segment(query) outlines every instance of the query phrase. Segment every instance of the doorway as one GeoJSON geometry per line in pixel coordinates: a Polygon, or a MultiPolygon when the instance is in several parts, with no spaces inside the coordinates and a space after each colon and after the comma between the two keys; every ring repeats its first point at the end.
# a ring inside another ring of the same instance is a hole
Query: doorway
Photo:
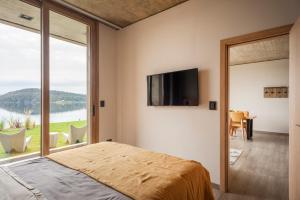
{"type": "Polygon", "coordinates": [[[276,199],[288,199],[288,159],[289,123],[289,100],[288,96],[289,80],[289,35],[284,35],[232,46],[229,49],[229,135],[229,192],[231,193],[254,197],[276,199]]]}
{"type": "MultiPolygon", "coordinates": [[[[221,170],[221,190],[224,192],[230,192],[230,142],[229,138],[230,128],[230,120],[229,116],[230,106],[230,53],[230,48],[239,45],[247,43],[251,43],[268,39],[276,37],[281,37],[289,34],[292,25],[285,26],[262,31],[249,34],[232,38],[226,39],[221,41],[221,137],[221,170]]],[[[265,95],[263,91],[261,91],[261,95],[265,95]]],[[[245,132],[251,132],[246,128],[245,132]]],[[[246,141],[247,139],[247,135],[245,135],[246,141]]],[[[248,137],[252,137],[249,134],[248,137]]]]}

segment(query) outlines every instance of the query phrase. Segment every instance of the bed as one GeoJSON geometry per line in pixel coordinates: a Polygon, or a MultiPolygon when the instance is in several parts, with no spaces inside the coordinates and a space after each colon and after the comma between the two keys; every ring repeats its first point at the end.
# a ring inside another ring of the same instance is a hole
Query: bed
{"type": "Polygon", "coordinates": [[[128,145],[111,142],[100,142],[102,143],[93,144],[78,148],[52,154],[46,157],[22,162],[14,164],[4,167],[0,167],[0,199],[7,200],[15,199],[30,200],[51,200],[57,199],[86,200],[166,200],[209,200],[214,199],[213,196],[208,172],[200,163],[146,150],[128,145]]]}

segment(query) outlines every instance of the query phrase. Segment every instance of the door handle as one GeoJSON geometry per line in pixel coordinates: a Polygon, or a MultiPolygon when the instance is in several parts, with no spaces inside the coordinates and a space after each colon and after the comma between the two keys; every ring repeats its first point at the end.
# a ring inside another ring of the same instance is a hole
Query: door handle
{"type": "Polygon", "coordinates": [[[96,106],[94,104],[92,107],[92,116],[95,116],[96,114],[96,106]]]}
{"type": "Polygon", "coordinates": [[[300,124],[296,124],[297,127],[300,127],[300,124]]]}

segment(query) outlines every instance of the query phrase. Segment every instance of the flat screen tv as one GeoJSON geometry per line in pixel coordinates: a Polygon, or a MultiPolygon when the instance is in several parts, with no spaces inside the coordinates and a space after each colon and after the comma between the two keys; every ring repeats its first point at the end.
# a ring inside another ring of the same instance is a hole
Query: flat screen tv
{"type": "Polygon", "coordinates": [[[148,106],[199,106],[199,99],[198,76],[198,68],[192,69],[167,73],[152,75],[147,76],[147,90],[148,98],[147,102],[148,106]]]}

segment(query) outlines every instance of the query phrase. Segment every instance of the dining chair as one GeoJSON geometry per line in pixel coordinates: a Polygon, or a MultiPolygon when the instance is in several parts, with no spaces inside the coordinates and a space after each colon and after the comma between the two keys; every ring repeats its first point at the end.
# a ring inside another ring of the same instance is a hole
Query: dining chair
{"type": "Polygon", "coordinates": [[[237,111],[239,112],[243,112],[244,116],[243,122],[246,124],[245,128],[246,126],[247,128],[247,120],[250,116],[250,115],[248,111],[237,111]]]}
{"type": "Polygon", "coordinates": [[[245,142],[246,127],[245,116],[244,112],[229,112],[230,120],[230,124],[229,122],[230,128],[230,135],[233,136],[233,133],[236,134],[236,130],[239,128],[243,129],[242,130],[242,135],[245,142]]]}
{"type": "Polygon", "coordinates": [[[248,111],[242,111],[244,115],[244,118],[247,118],[245,119],[249,118],[250,115],[248,111]]]}

